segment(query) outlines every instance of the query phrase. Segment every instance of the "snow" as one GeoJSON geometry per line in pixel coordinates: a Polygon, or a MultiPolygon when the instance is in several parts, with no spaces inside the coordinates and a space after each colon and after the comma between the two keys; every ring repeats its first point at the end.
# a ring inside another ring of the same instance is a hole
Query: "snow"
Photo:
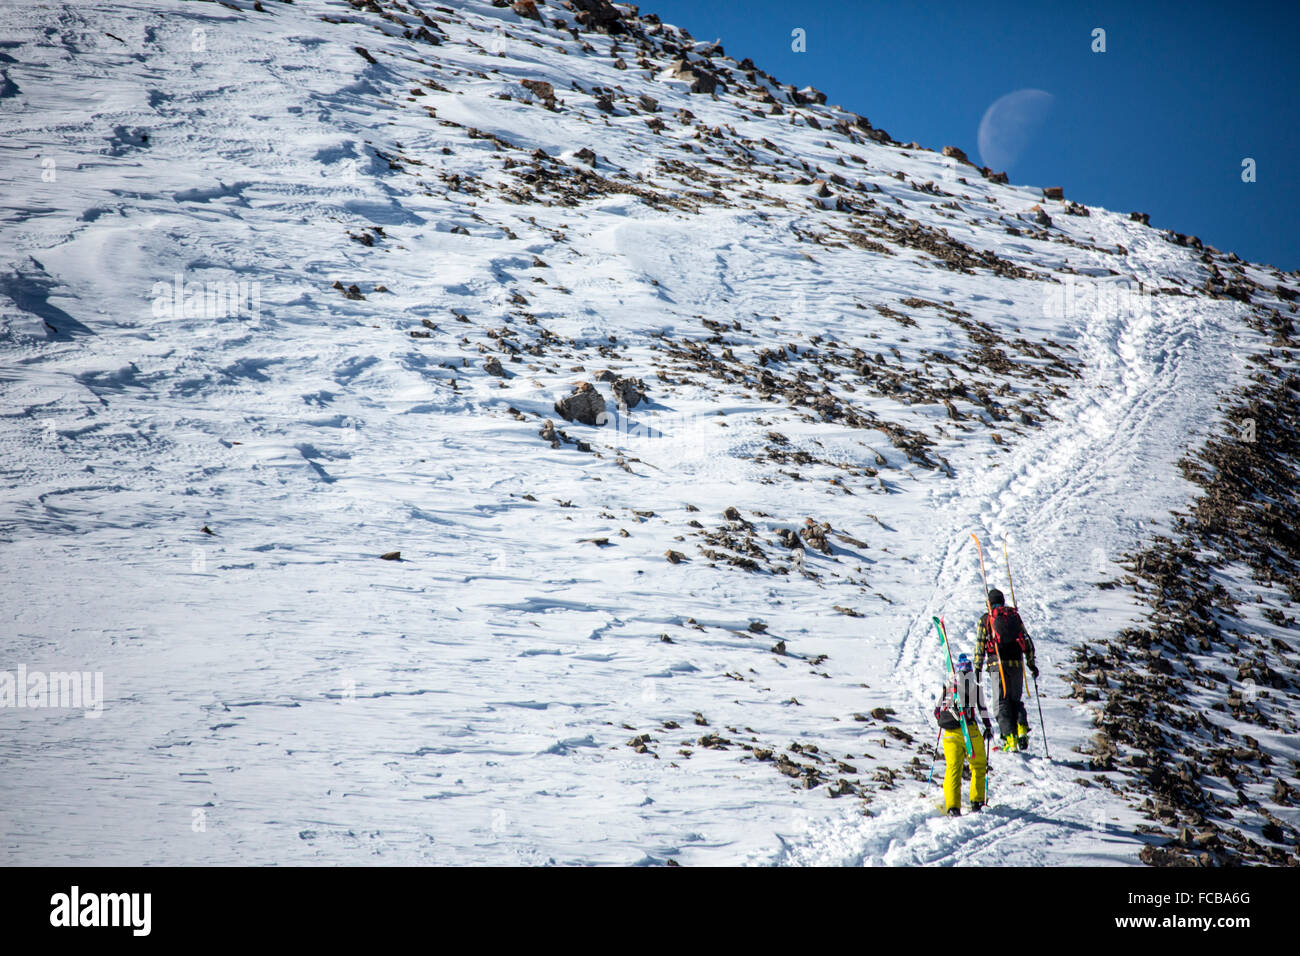
{"type": "Polygon", "coordinates": [[[450,2],[439,47],[403,38],[398,24],[335,2],[205,5],[136,0],[1,9],[13,93],[0,116],[6,145],[0,348],[5,665],[103,672],[105,714],[5,708],[0,859],[12,864],[656,864],[1136,864],[1141,816],[1113,791],[1077,783],[1093,711],[1064,697],[1069,648],[1111,636],[1139,613],[1124,592],[1094,588],[1192,493],[1174,463],[1216,423],[1218,398],[1244,375],[1243,355],[1262,348],[1231,301],[1144,295],[1141,308],[1050,313],[1051,282],[952,271],[912,248],[886,255],[834,241],[847,215],[811,206],[812,189],[701,160],[724,155],[676,110],[754,141],[755,172],[803,161],[874,187],[874,202],[1043,276],[1069,262],[1081,287],[1124,274],[1153,287],[1201,284],[1199,260],[1116,212],[1073,218],[1028,187],[998,186],[940,154],[845,140],[818,106],[824,129],[755,114],[636,69],[614,70],[609,37],[544,28],[485,2],[450,2]],[[1008,338],[1048,345],[1079,377],[1017,378],[1009,401],[1063,385],[1040,426],[958,429],[940,405],[834,388],[856,408],[928,435],[952,472],[916,464],[882,432],[833,422],[669,359],[667,348],[719,334],[747,362],[762,348],[881,353],[894,371],[970,352],[967,331],[937,307],[907,307],[908,326],[875,311],[909,296],[949,304],[1008,338]],[[993,755],[988,812],[952,821],[934,814],[937,791],[907,769],[918,752],[857,715],[890,706],[894,725],[926,744],[942,667],[929,616],[943,612],[960,647],[983,602],[971,532],[986,540],[991,577],[1002,583],[1001,540],[1008,538],[1022,614],[1040,649],[1042,710],[1054,760],[993,755]],[[578,168],[583,145],[597,152],[596,173],[697,202],[694,212],[611,192],[569,204],[511,203],[499,190],[537,148],[578,168]],[[791,561],[771,537],[812,517],[861,542],[806,553],[808,576],[709,564],[688,521],[716,531],[734,505],[780,568],[791,561]],[[864,783],[883,767],[901,775],[867,802],[800,788],[734,744],[784,748],[799,740],[856,766],[864,783]],[[560,421],[551,405],[602,368],[646,380],[650,402],[600,428],[560,421]],[[223,314],[158,313],[156,284],[254,283],[257,305],[223,314]],[[662,135],[624,107],[610,117],[593,105],[596,84],[659,99],[662,135]],[[1064,245],[1004,231],[1036,202],[1049,207],[1064,245]],[[795,449],[851,469],[759,459],[775,430],[795,449]],[[507,328],[545,353],[510,362],[487,330],[507,328]],[[550,80],[563,108],[549,113],[517,81],[550,80]],[[545,417],[604,457],[538,438],[545,417]],[[674,177],[661,161],[695,163],[721,185],[674,177]],[[956,212],[911,185],[929,182],[960,198],[956,212]],[[504,380],[479,367],[489,353],[503,358],[504,380]],[[696,744],[708,732],[735,742],[724,751],[696,744]],[[626,744],[648,732],[655,757],[626,744]],[[371,246],[348,237],[379,226],[371,246]],[[478,192],[446,188],[457,173],[478,192]]]}

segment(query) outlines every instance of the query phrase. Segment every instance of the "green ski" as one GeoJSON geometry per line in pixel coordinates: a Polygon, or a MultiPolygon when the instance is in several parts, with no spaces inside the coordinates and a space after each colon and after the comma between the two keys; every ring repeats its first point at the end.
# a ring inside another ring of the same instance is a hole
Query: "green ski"
{"type": "MultiPolygon", "coordinates": [[[[934,616],[932,619],[944,649],[947,673],[955,683],[955,669],[945,629],[939,616],[934,616]]],[[[973,756],[973,748],[966,721],[954,683],[952,699],[953,707],[960,721],[967,757],[973,756]]]]}

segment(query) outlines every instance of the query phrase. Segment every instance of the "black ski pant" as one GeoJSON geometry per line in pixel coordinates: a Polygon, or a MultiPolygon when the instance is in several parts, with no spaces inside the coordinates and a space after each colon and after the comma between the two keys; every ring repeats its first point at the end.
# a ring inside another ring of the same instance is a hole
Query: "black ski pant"
{"type": "Polygon", "coordinates": [[[1024,663],[1022,659],[1011,659],[1003,658],[1001,662],[1001,677],[999,673],[997,660],[993,662],[993,681],[996,693],[996,715],[1000,734],[1004,737],[1017,734],[1018,725],[1028,726],[1028,716],[1022,697],[1024,682],[1024,663]],[[1005,678],[1005,693],[1003,687],[1003,678],[1005,678]]]}

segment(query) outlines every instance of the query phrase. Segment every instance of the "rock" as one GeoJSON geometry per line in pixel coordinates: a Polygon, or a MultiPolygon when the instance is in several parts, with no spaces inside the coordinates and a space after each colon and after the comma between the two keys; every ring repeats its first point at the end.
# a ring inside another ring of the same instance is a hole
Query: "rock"
{"type": "Polygon", "coordinates": [[[622,20],[622,16],[609,0],[569,0],[576,11],[575,21],[582,27],[611,34],[625,33],[626,28],[622,20]]]}
{"type": "Polygon", "coordinates": [[[612,390],[618,404],[629,409],[635,408],[646,397],[647,387],[641,379],[626,377],[617,379],[613,382],[612,390]]]}
{"type": "Polygon", "coordinates": [[[942,155],[953,158],[964,164],[974,166],[964,151],[958,147],[947,145],[941,149],[942,155]]]}
{"type": "Polygon", "coordinates": [[[1280,844],[1285,842],[1285,833],[1279,825],[1270,821],[1262,827],[1261,832],[1262,837],[1271,842],[1280,844]]]}
{"type": "Polygon", "coordinates": [[[820,178],[813,180],[812,184],[816,189],[816,195],[820,198],[829,198],[832,194],[826,180],[820,178]]]}
{"type": "Polygon", "coordinates": [[[1063,187],[1056,186],[1054,187],[1046,187],[1042,190],[1044,198],[1050,200],[1063,200],[1064,196],[1063,187]]]}
{"type": "Polygon", "coordinates": [[[596,163],[597,157],[593,150],[587,147],[583,147],[575,153],[575,157],[585,163],[594,166],[596,163]]]}
{"type": "Polygon", "coordinates": [[[573,421],[592,426],[603,424],[606,411],[606,401],[590,383],[582,382],[572,394],[555,402],[554,411],[568,421],[573,421]]]}
{"type": "Polygon", "coordinates": [[[748,626],[748,631],[755,633],[763,633],[767,630],[768,626],[766,623],[758,620],[752,620],[748,626]]]}
{"type": "Polygon", "coordinates": [[[1008,178],[1006,172],[995,172],[986,166],[979,169],[984,178],[993,183],[998,184],[1008,184],[1008,178]]]}
{"type": "Polygon", "coordinates": [[[668,561],[673,564],[678,564],[685,560],[685,556],[680,552],[670,549],[664,553],[668,561]]]}
{"type": "Polygon", "coordinates": [[[803,102],[824,105],[827,100],[826,94],[810,86],[808,86],[797,91],[803,102]]]}
{"type": "Polygon", "coordinates": [[[1140,860],[1147,865],[1159,867],[1189,867],[1195,865],[1192,861],[1183,855],[1161,848],[1148,845],[1143,847],[1139,854],[1140,860]]]}
{"type": "Polygon", "coordinates": [[[560,448],[561,442],[556,432],[552,419],[546,419],[539,433],[544,440],[549,442],[552,448],[560,448]]]}
{"type": "Polygon", "coordinates": [[[832,554],[832,549],[826,537],[830,529],[829,523],[816,524],[811,518],[806,518],[804,527],[800,532],[805,541],[819,551],[828,555],[832,554]]]}
{"type": "Polygon", "coordinates": [[[512,10],[520,16],[534,19],[543,23],[541,15],[537,8],[535,0],[516,0],[512,5],[512,10]]]}
{"type": "Polygon", "coordinates": [[[659,111],[659,105],[657,99],[647,94],[642,94],[638,99],[638,105],[646,112],[654,113],[659,111]]]}
{"type": "Polygon", "coordinates": [[[828,791],[832,798],[847,795],[852,795],[855,791],[851,783],[846,779],[840,778],[836,786],[828,791]]]}
{"type": "Polygon", "coordinates": [[[491,356],[483,362],[483,368],[489,374],[503,378],[507,377],[507,374],[501,363],[495,356],[491,356]]]}
{"type": "Polygon", "coordinates": [[[358,53],[363,59],[372,64],[378,64],[374,57],[370,54],[366,48],[359,46],[355,46],[354,51],[358,53]]]}
{"type": "Polygon", "coordinates": [[[725,89],[716,76],[697,64],[692,64],[683,58],[675,61],[670,68],[670,73],[676,78],[688,83],[690,93],[710,94],[718,91],[720,86],[725,89]]]}
{"type": "Polygon", "coordinates": [[[800,766],[792,761],[784,754],[779,754],[775,761],[777,768],[782,774],[792,777],[797,777],[802,775],[802,770],[800,766]]]}
{"type": "Polygon", "coordinates": [[[540,100],[544,101],[548,105],[553,105],[555,102],[555,95],[553,86],[550,82],[527,79],[523,79],[520,83],[540,100]]]}
{"type": "Polygon", "coordinates": [[[1149,225],[1149,213],[1135,212],[1130,212],[1129,216],[1129,220],[1138,222],[1144,225],[1149,225]]]}
{"type": "Polygon", "coordinates": [[[1039,208],[1036,213],[1035,220],[1040,226],[1048,227],[1052,225],[1052,220],[1045,210],[1039,208]]]}
{"type": "Polygon", "coordinates": [[[401,551],[391,551],[380,555],[381,560],[394,561],[401,561],[401,551]]]}

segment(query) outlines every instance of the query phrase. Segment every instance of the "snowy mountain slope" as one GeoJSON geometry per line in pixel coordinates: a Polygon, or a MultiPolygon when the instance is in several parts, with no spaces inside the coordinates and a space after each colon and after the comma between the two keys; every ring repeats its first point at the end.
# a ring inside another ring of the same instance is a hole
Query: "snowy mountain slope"
{"type": "MultiPolygon", "coordinates": [[[[5,8],[5,162],[3,574],[10,668],[103,671],[107,701],[98,720],[75,710],[8,708],[3,857],[14,862],[394,863],[1133,862],[1149,843],[1131,772],[1085,759],[1098,706],[1067,698],[1072,654],[1146,620],[1136,591],[1096,589],[1195,493],[1176,463],[1225,421],[1217,408],[1271,344],[1248,320],[1258,308],[1287,311],[1297,281],[1119,215],[1001,183],[953,157],[909,146],[664,25],[595,3],[537,5],[544,22],[492,4],[131,3],[5,8]],[[1043,658],[1042,703],[1054,761],[994,759],[989,813],[959,822],[937,819],[924,785],[940,667],[929,615],[944,612],[963,646],[982,599],[971,531],[997,546],[1009,535],[1018,596],[1043,658]],[[566,422],[555,408],[583,382],[604,397],[603,425],[566,422]],[[1246,299],[1217,293],[1221,268],[1246,299]]],[[[1295,759],[1294,735],[1263,740],[1278,766],[1295,759]]],[[[1265,820],[1252,811],[1235,825],[1257,836],[1265,820]]],[[[1253,797],[1294,828],[1282,801],[1253,797]]]]}

